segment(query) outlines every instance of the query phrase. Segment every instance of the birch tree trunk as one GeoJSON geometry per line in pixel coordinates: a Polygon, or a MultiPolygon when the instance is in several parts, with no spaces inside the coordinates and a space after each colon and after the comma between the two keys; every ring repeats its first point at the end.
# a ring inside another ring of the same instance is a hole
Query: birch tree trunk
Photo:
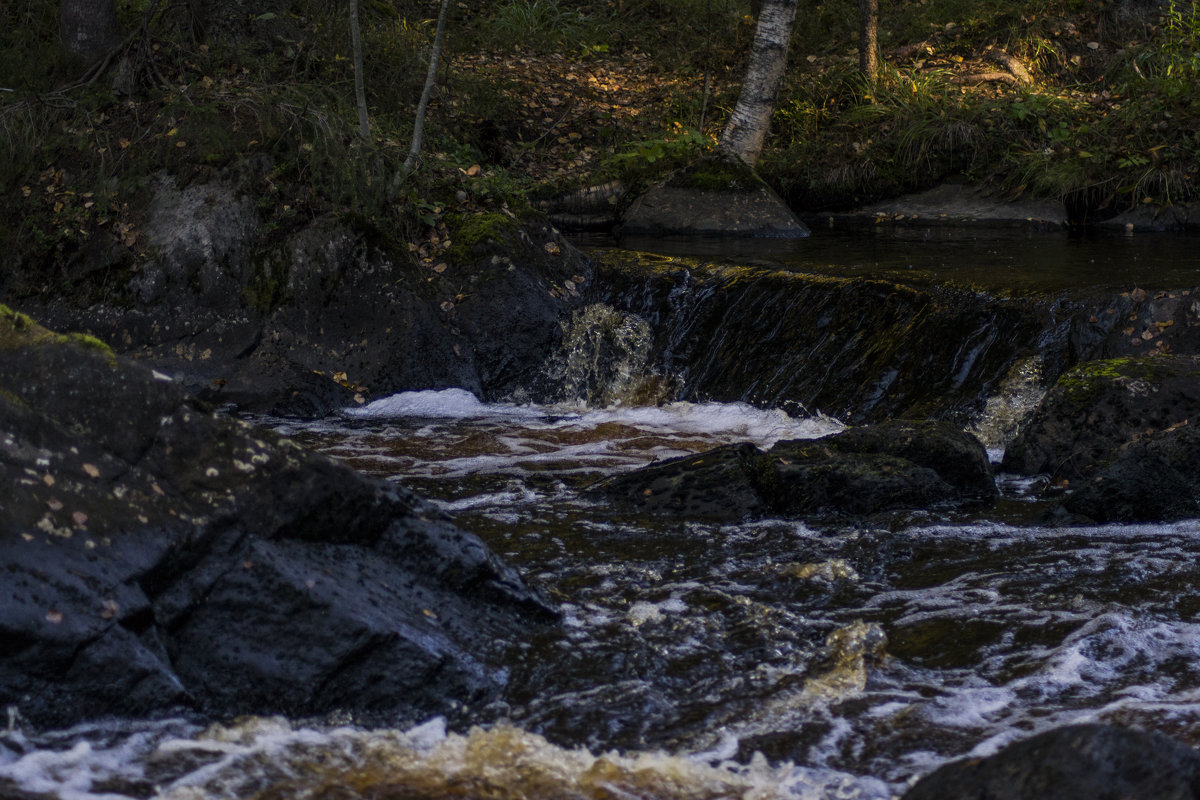
{"type": "Polygon", "coordinates": [[[67,54],[92,63],[121,41],[114,0],[60,0],[60,36],[63,47],[67,54]]]}
{"type": "Polygon", "coordinates": [[[764,0],[756,23],[755,36],[741,92],[732,114],[722,134],[719,149],[753,167],[759,158],[775,107],[777,96],[786,68],[787,52],[797,8],[797,0],[764,0]]]}
{"type": "Polygon", "coordinates": [[[370,135],[369,121],[365,93],[364,63],[361,29],[359,15],[360,0],[350,0],[350,22],[356,103],[358,114],[360,136],[364,139],[369,139],[370,135]]]}

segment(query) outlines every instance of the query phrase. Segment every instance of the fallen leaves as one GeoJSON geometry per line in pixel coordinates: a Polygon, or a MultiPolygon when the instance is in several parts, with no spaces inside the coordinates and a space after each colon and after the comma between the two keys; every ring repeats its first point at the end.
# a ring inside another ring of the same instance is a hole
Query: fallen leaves
{"type": "Polygon", "coordinates": [[[119,613],[119,606],[113,599],[105,599],[102,604],[102,609],[100,613],[101,618],[106,619],[114,619],[119,613]]]}
{"type": "MultiPolygon", "coordinates": [[[[455,69],[485,81],[506,81],[512,88],[514,121],[525,141],[517,158],[521,171],[540,181],[581,175],[603,157],[618,129],[622,139],[653,138],[661,136],[661,119],[671,117],[681,98],[695,94],[705,79],[662,70],[648,55],[636,53],[583,64],[569,63],[561,54],[516,57],[478,52],[455,60],[455,69]]],[[[717,92],[723,87],[710,75],[710,91],[717,92]]]]}
{"type": "MultiPolygon", "coordinates": [[[[139,239],[132,221],[132,213],[127,202],[119,202],[115,190],[104,195],[104,202],[98,202],[97,193],[90,191],[77,191],[71,184],[77,179],[64,169],[52,165],[38,173],[38,182],[41,192],[36,194],[33,187],[28,185],[21,187],[23,197],[34,199],[35,194],[44,204],[50,216],[50,221],[58,234],[71,237],[86,236],[92,230],[109,226],[115,238],[128,248],[133,248],[139,239]]],[[[122,140],[122,148],[128,146],[127,140],[122,140]]],[[[107,148],[100,148],[99,152],[105,152],[107,148]]]]}

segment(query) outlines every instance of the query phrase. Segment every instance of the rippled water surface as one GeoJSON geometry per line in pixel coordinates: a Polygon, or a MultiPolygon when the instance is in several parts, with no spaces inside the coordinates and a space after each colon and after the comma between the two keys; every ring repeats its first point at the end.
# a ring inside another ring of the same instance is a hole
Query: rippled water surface
{"type": "Polygon", "coordinates": [[[579,492],[604,474],[732,441],[772,442],[836,432],[837,422],[736,405],[688,404],[603,410],[482,404],[462,391],[398,395],[336,420],[304,425],[274,423],[290,436],[375,475],[407,484],[430,497],[551,593],[564,610],[564,625],[511,647],[511,689],[499,702],[405,732],[258,719],[202,730],[181,721],[59,733],[31,742],[15,731],[0,738],[0,786],[65,796],[272,797],[888,797],[902,794],[910,781],[951,757],[987,754],[1034,731],[1075,721],[1100,720],[1158,729],[1200,746],[1200,524],[1052,529],[994,519],[1033,519],[1037,505],[1016,493],[988,520],[907,514],[858,523],[781,521],[721,525],[622,515],[579,492]]]}

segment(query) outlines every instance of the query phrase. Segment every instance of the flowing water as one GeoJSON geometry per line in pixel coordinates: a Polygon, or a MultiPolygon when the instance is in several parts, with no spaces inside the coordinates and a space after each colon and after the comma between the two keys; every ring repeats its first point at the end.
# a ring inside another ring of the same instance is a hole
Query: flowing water
{"type": "MultiPolygon", "coordinates": [[[[645,798],[891,798],[946,759],[990,753],[1033,732],[1081,720],[1156,728],[1200,747],[1200,523],[1054,528],[1035,525],[1040,502],[1025,493],[1026,482],[1001,476],[1005,497],[984,516],[907,513],[856,524],[772,520],[730,525],[637,516],[611,509],[580,490],[607,474],[729,442],[748,441],[765,448],[781,439],[823,436],[842,427],[832,418],[734,403],[621,402],[645,396],[635,374],[644,364],[641,329],[626,318],[603,317],[611,341],[623,342],[602,379],[593,352],[577,342],[555,369],[610,405],[485,404],[462,390],[405,393],[318,423],[269,422],[289,436],[386,480],[401,482],[426,495],[552,595],[563,611],[564,623],[510,647],[510,687],[498,701],[407,730],[361,729],[351,719],[306,721],[251,717],[205,728],[185,720],[101,724],[31,736],[14,717],[0,737],[0,796],[85,798],[352,797],[645,798]]],[[[1042,392],[1037,358],[1020,361],[975,424],[997,457],[1015,422],[1042,392]]]]}

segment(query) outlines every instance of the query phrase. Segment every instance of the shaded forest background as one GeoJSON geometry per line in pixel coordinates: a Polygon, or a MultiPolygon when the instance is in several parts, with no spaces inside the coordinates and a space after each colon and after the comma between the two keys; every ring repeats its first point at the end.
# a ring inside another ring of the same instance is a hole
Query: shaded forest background
{"type": "MultiPolygon", "coordinates": [[[[738,0],[499,0],[481,5],[451,0],[444,54],[428,115],[422,159],[412,172],[403,169],[432,44],[439,4],[404,0],[363,0],[360,10],[370,134],[363,138],[356,110],[348,1],[117,0],[120,41],[91,64],[63,55],[57,3],[11,0],[0,9],[0,244],[25,266],[74,258],[101,238],[138,254],[140,222],[154,176],[165,169],[184,182],[225,176],[258,199],[262,214],[281,230],[326,214],[363,225],[394,250],[432,259],[451,246],[475,214],[502,209],[520,216],[539,198],[617,179],[634,185],[654,179],[711,149],[735,101],[753,33],[755,8],[738,0]]],[[[840,209],[953,180],[995,185],[1007,194],[1060,197],[1079,219],[1103,218],[1138,204],[1166,205],[1194,199],[1200,150],[1200,9],[1191,0],[881,0],[878,73],[872,81],[860,70],[858,2],[801,0],[784,84],[759,172],[797,211],[840,209]]]]}

